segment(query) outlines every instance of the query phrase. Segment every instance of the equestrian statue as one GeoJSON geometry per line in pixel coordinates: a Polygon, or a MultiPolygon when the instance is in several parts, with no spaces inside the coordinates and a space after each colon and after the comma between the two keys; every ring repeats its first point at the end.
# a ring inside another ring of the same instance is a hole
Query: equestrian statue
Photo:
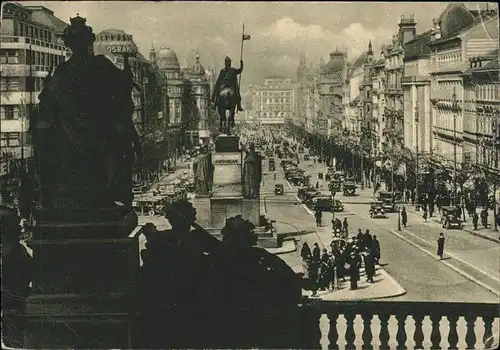
{"type": "Polygon", "coordinates": [[[225,67],[220,72],[214,88],[214,91],[212,99],[213,106],[217,110],[220,117],[220,122],[219,131],[228,134],[230,133],[230,128],[235,126],[234,116],[235,118],[235,109],[238,108],[238,111],[243,111],[241,104],[241,96],[237,79],[237,75],[241,74],[243,70],[243,61],[241,60],[239,69],[231,67],[231,59],[228,57],[225,58],[225,67]],[[226,111],[229,111],[229,119],[226,118],[226,111]]]}

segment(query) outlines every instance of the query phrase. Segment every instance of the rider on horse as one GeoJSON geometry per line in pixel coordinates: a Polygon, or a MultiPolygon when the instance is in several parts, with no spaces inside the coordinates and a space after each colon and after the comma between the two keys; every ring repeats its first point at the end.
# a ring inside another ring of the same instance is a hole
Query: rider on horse
{"type": "Polygon", "coordinates": [[[241,104],[241,97],[237,80],[237,75],[241,74],[243,70],[243,61],[240,61],[240,68],[238,69],[231,66],[231,60],[228,56],[225,59],[225,67],[221,70],[216,83],[214,89],[212,100],[214,107],[217,105],[217,101],[219,94],[224,88],[228,88],[232,89],[236,92],[237,98],[237,108],[239,112],[243,111],[241,104]]]}

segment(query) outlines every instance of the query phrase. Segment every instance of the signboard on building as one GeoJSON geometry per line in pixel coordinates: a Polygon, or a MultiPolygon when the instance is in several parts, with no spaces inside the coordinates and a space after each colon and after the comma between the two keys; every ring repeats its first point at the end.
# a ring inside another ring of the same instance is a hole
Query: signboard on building
{"type": "Polygon", "coordinates": [[[206,138],[210,137],[210,134],[208,130],[199,130],[199,137],[202,138],[206,138]]]}
{"type": "Polygon", "coordinates": [[[212,188],[213,195],[224,196],[240,196],[242,192],[242,154],[239,152],[229,152],[225,153],[214,153],[212,156],[212,163],[214,167],[213,186],[213,190],[212,188]]]}

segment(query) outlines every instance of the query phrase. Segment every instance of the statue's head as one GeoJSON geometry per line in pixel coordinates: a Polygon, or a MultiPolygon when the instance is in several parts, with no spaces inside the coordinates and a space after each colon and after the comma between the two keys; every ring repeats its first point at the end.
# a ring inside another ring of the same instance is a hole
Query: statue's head
{"type": "Polygon", "coordinates": [[[71,26],[66,27],[63,34],[64,44],[72,50],[73,54],[79,56],[92,54],[93,50],[93,44],[96,38],[91,27],[86,25],[86,19],[81,17],[77,14],[76,18],[70,18],[71,26]]]}
{"type": "Polygon", "coordinates": [[[231,60],[229,56],[226,56],[225,59],[225,66],[230,67],[231,65],[231,60]]]}
{"type": "Polygon", "coordinates": [[[180,199],[173,202],[168,206],[165,211],[165,216],[168,220],[172,226],[173,230],[179,229],[180,230],[189,230],[191,226],[196,220],[196,210],[193,206],[191,202],[186,199],[180,199]]]}

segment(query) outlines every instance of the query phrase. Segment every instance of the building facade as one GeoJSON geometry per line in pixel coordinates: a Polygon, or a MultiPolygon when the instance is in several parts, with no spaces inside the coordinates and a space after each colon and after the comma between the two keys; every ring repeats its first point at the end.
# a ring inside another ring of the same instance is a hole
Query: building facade
{"type": "Polygon", "coordinates": [[[432,111],[430,100],[430,93],[431,77],[429,73],[430,51],[428,44],[431,39],[431,30],[419,35],[404,45],[404,75],[402,79],[404,118],[404,146],[415,154],[431,154],[433,146],[432,111]]]}
{"type": "Polygon", "coordinates": [[[431,40],[429,44],[431,51],[430,72],[431,78],[431,95],[433,122],[434,145],[433,150],[445,162],[459,165],[464,162],[470,162],[475,153],[475,138],[464,132],[464,128],[468,128],[467,123],[475,124],[476,114],[473,90],[464,90],[463,74],[469,67],[469,57],[484,56],[498,48],[498,17],[491,11],[485,11],[481,12],[468,10],[463,4],[450,4],[434,23],[431,40]]]}
{"type": "Polygon", "coordinates": [[[384,141],[384,136],[382,131],[385,127],[385,59],[379,59],[370,66],[370,73],[372,106],[372,126],[371,130],[372,152],[372,157],[376,158],[382,151],[382,144],[384,141]]]}
{"type": "Polygon", "coordinates": [[[7,176],[17,177],[22,167],[26,167],[26,160],[33,156],[31,141],[28,132],[31,113],[38,101],[38,96],[42,89],[44,79],[52,66],[53,70],[66,59],[66,51],[62,39],[62,33],[68,24],[55,17],[53,11],[41,6],[23,6],[13,3],[7,3],[3,6],[2,15],[0,57],[1,70],[0,85],[0,137],[1,157],[0,172],[1,176],[7,176]]]}
{"type": "Polygon", "coordinates": [[[252,86],[254,98],[252,105],[255,112],[254,118],[256,117],[262,125],[285,125],[285,119],[292,118],[295,104],[296,94],[296,89],[290,78],[272,77],[270,78],[266,78],[263,85],[256,86],[252,86]]]}

